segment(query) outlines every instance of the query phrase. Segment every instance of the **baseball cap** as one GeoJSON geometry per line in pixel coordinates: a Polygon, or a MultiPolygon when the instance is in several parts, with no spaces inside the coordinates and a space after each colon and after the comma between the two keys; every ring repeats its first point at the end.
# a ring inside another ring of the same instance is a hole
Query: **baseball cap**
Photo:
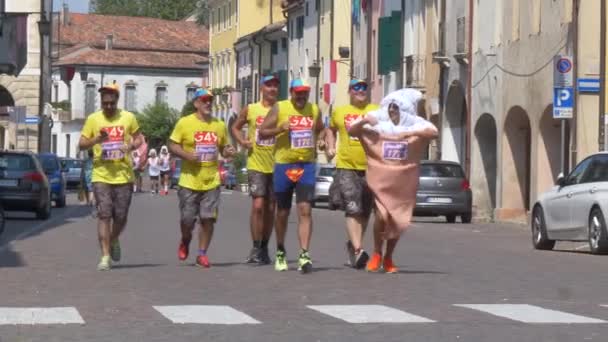
{"type": "Polygon", "coordinates": [[[310,86],[307,82],[302,79],[300,79],[299,78],[291,81],[290,86],[290,90],[297,91],[295,92],[304,91],[310,91],[311,87],[310,86]]]}
{"type": "Polygon", "coordinates": [[[213,98],[213,94],[206,89],[204,88],[198,88],[195,92],[194,97],[193,95],[193,100],[195,100],[202,97],[209,97],[213,98]]]}
{"type": "Polygon", "coordinates": [[[352,79],[349,83],[349,89],[355,86],[355,85],[362,84],[368,85],[368,84],[365,80],[359,79],[352,79]]]}
{"type": "Polygon", "coordinates": [[[279,77],[275,74],[269,74],[263,76],[260,81],[260,84],[264,84],[270,81],[274,80],[280,83],[280,81],[279,77]]]}
{"type": "Polygon", "coordinates": [[[98,89],[98,92],[112,92],[118,94],[120,93],[120,88],[118,84],[116,83],[110,83],[112,84],[107,84],[103,86],[98,89]]]}

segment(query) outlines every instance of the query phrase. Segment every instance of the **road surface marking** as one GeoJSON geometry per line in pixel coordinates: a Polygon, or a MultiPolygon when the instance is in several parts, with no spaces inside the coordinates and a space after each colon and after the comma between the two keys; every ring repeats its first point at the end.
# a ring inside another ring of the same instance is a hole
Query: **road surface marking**
{"type": "Polygon", "coordinates": [[[226,325],[249,324],[259,324],[262,323],[245,314],[228,306],[204,305],[184,305],[182,306],[154,306],[155,310],[174,323],[179,324],[219,324],[226,325]]]}
{"type": "Polygon", "coordinates": [[[80,315],[76,308],[72,307],[39,308],[20,308],[0,307],[0,325],[12,325],[63,324],[86,324],[80,315]]]}
{"type": "Polygon", "coordinates": [[[542,324],[567,323],[606,323],[605,321],[597,319],[544,308],[536,306],[524,304],[455,304],[454,306],[463,307],[488,313],[497,316],[525,323],[542,324]]]}
{"type": "Polygon", "coordinates": [[[357,324],[360,323],[432,323],[435,321],[419,316],[415,315],[389,307],[381,305],[319,305],[315,306],[308,306],[308,308],[344,321],[357,324]]]}

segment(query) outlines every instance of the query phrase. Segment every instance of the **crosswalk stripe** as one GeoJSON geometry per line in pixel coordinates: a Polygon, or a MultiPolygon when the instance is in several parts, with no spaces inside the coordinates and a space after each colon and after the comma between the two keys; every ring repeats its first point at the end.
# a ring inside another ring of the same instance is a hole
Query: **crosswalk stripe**
{"type": "Polygon", "coordinates": [[[262,323],[244,313],[234,309],[229,306],[209,305],[183,305],[181,306],[154,306],[154,309],[161,313],[164,317],[177,324],[212,324],[225,325],[248,324],[258,324],[262,323]]]}
{"type": "Polygon", "coordinates": [[[307,306],[308,308],[344,321],[357,324],[360,323],[432,323],[435,321],[419,316],[415,315],[389,307],[381,305],[318,305],[314,306],[307,306]]]}
{"type": "Polygon", "coordinates": [[[455,304],[455,306],[467,308],[488,313],[497,316],[525,323],[542,324],[565,323],[606,323],[605,321],[589,317],[572,314],[560,311],[552,310],[532,305],[524,304],[455,304]]]}
{"type": "Polygon", "coordinates": [[[85,324],[85,322],[75,307],[31,308],[0,307],[0,325],[32,325],[71,324],[85,324]]]}

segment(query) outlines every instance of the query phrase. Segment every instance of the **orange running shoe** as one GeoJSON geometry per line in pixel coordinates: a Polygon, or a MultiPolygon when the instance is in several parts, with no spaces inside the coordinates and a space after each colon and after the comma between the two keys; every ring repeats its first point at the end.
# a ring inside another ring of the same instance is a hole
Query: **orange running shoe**
{"type": "Polygon", "coordinates": [[[207,255],[199,255],[196,260],[196,266],[202,267],[204,268],[208,268],[210,267],[210,263],[207,255]]]}
{"type": "Polygon", "coordinates": [[[366,269],[369,272],[376,272],[380,269],[382,261],[382,255],[378,253],[374,253],[369,261],[368,261],[366,269]]]}
{"type": "Polygon", "coordinates": [[[183,261],[187,259],[189,254],[189,240],[188,243],[186,243],[182,240],[180,243],[178,250],[178,256],[179,260],[183,261]]]}
{"type": "Polygon", "coordinates": [[[398,271],[398,269],[393,262],[393,260],[389,258],[385,258],[387,259],[384,259],[383,266],[385,273],[392,274],[397,273],[398,271]]]}

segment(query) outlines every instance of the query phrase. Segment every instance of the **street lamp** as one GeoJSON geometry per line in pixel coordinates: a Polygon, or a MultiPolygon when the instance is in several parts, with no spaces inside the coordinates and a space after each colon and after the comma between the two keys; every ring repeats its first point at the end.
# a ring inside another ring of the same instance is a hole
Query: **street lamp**
{"type": "Polygon", "coordinates": [[[51,25],[50,20],[49,22],[43,14],[41,17],[41,20],[37,22],[38,26],[39,32],[41,36],[46,36],[50,35],[51,31],[51,25]]]}
{"type": "Polygon", "coordinates": [[[88,78],[88,71],[85,69],[84,69],[79,72],[81,81],[86,81],[88,78]]]}
{"type": "Polygon", "coordinates": [[[310,77],[318,78],[319,76],[321,67],[319,66],[317,61],[315,60],[312,65],[310,65],[308,69],[309,71],[310,77]]]}

